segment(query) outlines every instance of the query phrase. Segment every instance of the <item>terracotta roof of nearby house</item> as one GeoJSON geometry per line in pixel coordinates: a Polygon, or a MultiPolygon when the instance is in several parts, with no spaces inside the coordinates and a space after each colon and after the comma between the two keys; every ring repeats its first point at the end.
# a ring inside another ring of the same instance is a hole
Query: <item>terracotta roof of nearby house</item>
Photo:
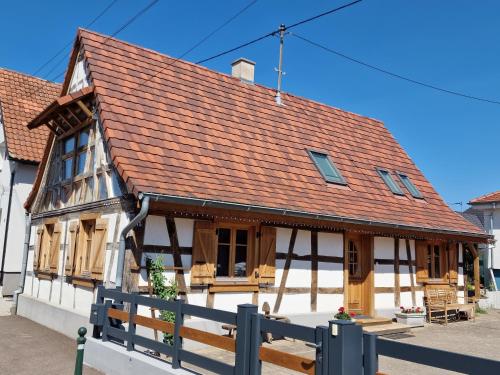
{"type": "MultiPolygon", "coordinates": [[[[244,83],[237,79],[185,61],[178,61],[162,54],[84,30],[79,30],[75,50],[80,47],[84,50],[105,136],[114,164],[130,191],[136,194],[144,192],[191,198],[206,199],[327,215],[360,220],[370,223],[383,223],[437,230],[483,234],[479,229],[449,208],[394,138],[381,122],[286,93],[282,95],[284,105],[276,105],[275,90],[256,84],[244,83]],[[376,166],[406,173],[426,199],[415,199],[406,191],[404,196],[393,195],[377,173],[376,166]],[[347,182],[346,187],[325,182],[307,153],[308,149],[321,150],[328,153],[347,182]]],[[[70,82],[67,75],[64,87],[70,82]]]]}
{"type": "Polygon", "coordinates": [[[476,204],[487,203],[500,202],[500,191],[496,191],[473,199],[468,203],[470,204],[476,204]]]}
{"type": "Polygon", "coordinates": [[[61,86],[57,84],[34,77],[4,69],[0,69],[0,107],[2,118],[8,153],[11,158],[32,162],[40,162],[42,157],[49,132],[45,127],[34,130],[28,130],[26,124],[60,94],[61,86]]]}

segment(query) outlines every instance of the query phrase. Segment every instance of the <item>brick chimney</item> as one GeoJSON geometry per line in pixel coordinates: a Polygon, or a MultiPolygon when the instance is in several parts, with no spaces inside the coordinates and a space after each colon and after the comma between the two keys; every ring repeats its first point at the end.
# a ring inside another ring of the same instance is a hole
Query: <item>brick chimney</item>
{"type": "Polygon", "coordinates": [[[232,76],[240,79],[241,81],[249,83],[254,83],[254,76],[255,62],[249,60],[244,58],[240,58],[231,63],[232,69],[232,76]]]}

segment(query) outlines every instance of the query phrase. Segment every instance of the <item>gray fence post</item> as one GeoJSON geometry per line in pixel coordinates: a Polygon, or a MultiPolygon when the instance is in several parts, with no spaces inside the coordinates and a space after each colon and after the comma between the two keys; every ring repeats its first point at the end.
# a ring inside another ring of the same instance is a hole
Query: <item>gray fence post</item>
{"type": "Polygon", "coordinates": [[[376,346],[377,335],[372,333],[363,333],[363,357],[364,375],[372,375],[378,373],[378,358],[376,346]]]}
{"type": "Polygon", "coordinates": [[[132,293],[131,297],[129,315],[128,327],[127,340],[127,351],[133,351],[134,349],[134,342],[133,337],[135,334],[136,329],[136,325],[134,321],[135,320],[135,316],[137,313],[137,295],[132,293]]]}
{"type": "Polygon", "coordinates": [[[329,331],[328,327],[324,326],[317,326],[315,334],[316,354],[316,366],[315,375],[328,375],[328,355],[329,331]]]}
{"type": "Polygon", "coordinates": [[[180,335],[180,329],[184,322],[184,315],[182,311],[184,300],[181,299],[177,299],[175,309],[175,320],[173,345],[172,368],[176,369],[181,367],[181,362],[179,358],[179,350],[182,349],[182,338],[180,335]]]}
{"type": "Polygon", "coordinates": [[[251,335],[250,340],[251,344],[250,357],[250,375],[261,375],[261,362],[259,358],[259,353],[260,347],[262,343],[262,336],[260,327],[261,317],[262,316],[257,313],[251,315],[251,335]]]}
{"type": "Polygon", "coordinates": [[[256,305],[248,304],[240,304],[237,309],[237,328],[236,341],[235,374],[242,375],[248,375],[250,372],[250,367],[251,339],[251,318],[252,314],[256,314],[258,308],[256,305]]]}
{"type": "Polygon", "coordinates": [[[107,300],[104,304],[104,319],[102,331],[102,342],[109,341],[108,334],[108,328],[110,324],[108,316],[108,309],[112,307],[112,302],[111,300],[107,300]]]}
{"type": "Polygon", "coordinates": [[[362,338],[362,327],[351,321],[345,320],[333,320],[329,322],[330,335],[330,341],[328,345],[329,353],[329,370],[328,374],[349,375],[361,375],[363,371],[362,338]]]}

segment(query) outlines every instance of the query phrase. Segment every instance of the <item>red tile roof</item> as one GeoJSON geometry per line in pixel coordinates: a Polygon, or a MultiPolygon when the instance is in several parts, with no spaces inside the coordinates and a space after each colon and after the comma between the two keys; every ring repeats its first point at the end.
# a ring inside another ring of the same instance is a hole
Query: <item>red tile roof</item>
{"type": "Polygon", "coordinates": [[[61,86],[57,84],[34,77],[4,69],[0,69],[0,109],[2,114],[2,118],[8,153],[11,158],[32,162],[40,162],[42,157],[49,132],[47,128],[43,127],[35,130],[30,130],[26,127],[27,123],[60,94],[61,86]]]}
{"type": "Polygon", "coordinates": [[[500,202],[500,191],[496,191],[473,199],[468,203],[472,204],[476,204],[487,203],[500,202]]]}
{"type": "Polygon", "coordinates": [[[145,192],[302,211],[364,221],[455,232],[482,233],[478,228],[450,209],[381,122],[286,93],[282,95],[284,106],[275,104],[275,90],[256,84],[243,83],[237,79],[185,61],[177,61],[165,55],[81,29],[78,34],[79,45],[84,49],[106,139],[115,166],[133,194],[145,192]],[[377,173],[376,166],[407,174],[426,199],[414,199],[407,191],[404,197],[392,194],[377,173]],[[329,154],[347,182],[347,187],[325,182],[308,155],[306,149],[323,150],[329,154]]]}

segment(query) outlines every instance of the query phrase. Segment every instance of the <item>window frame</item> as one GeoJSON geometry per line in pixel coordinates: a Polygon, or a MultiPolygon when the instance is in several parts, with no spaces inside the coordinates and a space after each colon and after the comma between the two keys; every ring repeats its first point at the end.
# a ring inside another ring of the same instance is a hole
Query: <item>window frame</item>
{"type": "Polygon", "coordinates": [[[215,284],[223,282],[237,282],[247,283],[252,278],[254,270],[255,244],[255,239],[256,227],[252,225],[229,223],[222,222],[220,223],[216,223],[215,228],[216,232],[215,243],[214,282],[215,284]],[[218,234],[220,229],[230,229],[230,243],[228,272],[229,276],[218,276],[217,272],[219,245],[219,241],[218,234]],[[234,272],[236,263],[236,232],[239,228],[247,231],[247,243],[246,266],[246,276],[234,276],[234,272]]]}
{"type": "Polygon", "coordinates": [[[61,155],[61,164],[60,177],[61,185],[65,185],[84,176],[89,171],[85,171],[88,161],[89,148],[90,150],[90,156],[92,159],[92,155],[95,151],[95,146],[91,141],[92,132],[96,130],[93,125],[89,124],[60,139],[61,155]],[[71,176],[67,178],[65,176],[65,161],[71,159],[72,161],[71,172],[71,176]],[[85,164],[82,172],[78,173],[79,156],[85,152],[85,164]],[[65,142],[72,138],[74,139],[73,150],[69,152],[65,152],[65,142]],[[79,144],[81,135],[88,132],[86,145],[81,146],[79,144]]]}
{"type": "Polygon", "coordinates": [[[327,152],[315,149],[307,149],[308,155],[314,164],[316,168],[320,173],[326,182],[341,185],[347,185],[345,178],[344,178],[327,152]],[[315,154],[325,156],[330,166],[337,175],[337,177],[333,177],[327,176],[320,166],[316,160],[314,156],[315,154]]]}
{"type": "Polygon", "coordinates": [[[397,182],[393,177],[391,174],[390,170],[386,169],[387,168],[376,167],[376,170],[378,174],[384,183],[394,195],[402,196],[406,196],[405,195],[403,191],[397,182]],[[386,177],[390,178],[391,180],[397,188],[398,189],[397,191],[393,190],[393,189],[389,183],[387,182],[386,177]]]}
{"type": "Polygon", "coordinates": [[[400,171],[396,171],[396,173],[399,179],[403,185],[410,194],[413,197],[417,199],[424,199],[424,196],[411,180],[409,176],[405,173],[400,171]],[[414,189],[414,192],[411,190],[414,189]]]}

